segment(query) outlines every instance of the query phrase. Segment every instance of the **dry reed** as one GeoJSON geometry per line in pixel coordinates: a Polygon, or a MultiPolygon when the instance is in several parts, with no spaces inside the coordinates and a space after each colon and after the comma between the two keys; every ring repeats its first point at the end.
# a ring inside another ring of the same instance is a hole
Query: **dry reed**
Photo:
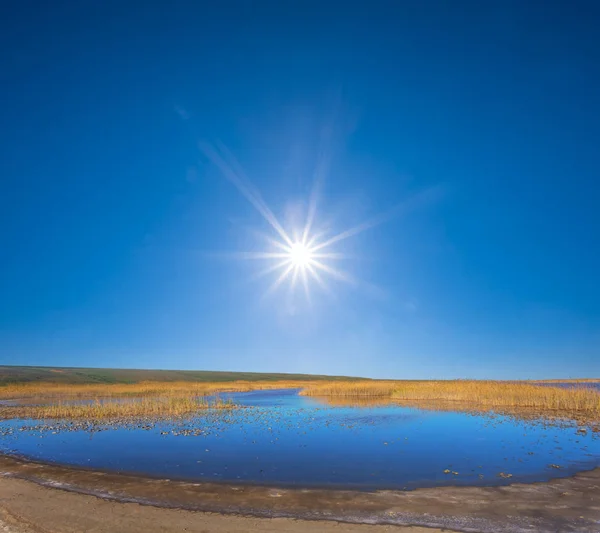
{"type": "Polygon", "coordinates": [[[399,382],[391,397],[396,400],[438,400],[474,403],[480,405],[504,407],[521,407],[553,411],[586,412],[600,416],[600,392],[591,388],[579,387],[568,388],[537,385],[521,382],[478,381],[470,380],[449,381],[399,382]]]}
{"type": "Polygon", "coordinates": [[[236,406],[231,402],[227,402],[217,399],[209,403],[205,398],[191,397],[144,397],[118,401],[96,399],[89,403],[68,403],[60,402],[48,405],[20,406],[10,409],[11,418],[46,419],[62,419],[94,421],[145,418],[173,418],[208,409],[231,409],[236,406]]]}
{"type": "Polygon", "coordinates": [[[232,403],[224,402],[218,399],[209,402],[207,397],[227,392],[241,392],[259,389],[298,388],[304,386],[306,382],[284,381],[275,382],[271,381],[259,382],[236,381],[232,382],[146,382],[131,384],[81,384],[29,383],[8,385],[0,388],[0,399],[10,399],[18,402],[13,406],[0,407],[0,418],[75,419],[101,420],[149,417],[173,417],[191,413],[195,411],[210,408],[220,409],[233,407],[232,403]],[[36,404],[26,405],[32,402],[36,404]]]}
{"type": "Polygon", "coordinates": [[[350,381],[348,382],[326,382],[312,383],[303,388],[300,394],[307,396],[327,396],[363,398],[375,398],[390,397],[397,385],[397,382],[391,381],[350,381]]]}
{"type": "Polygon", "coordinates": [[[305,382],[288,381],[270,381],[197,382],[157,382],[150,381],[131,384],[78,384],[32,383],[12,384],[0,387],[0,399],[10,399],[43,398],[47,399],[64,398],[91,398],[169,396],[208,396],[224,392],[243,392],[253,390],[284,388],[299,388],[305,385],[305,382]]]}
{"type": "MultiPolygon", "coordinates": [[[[0,398],[21,400],[34,399],[48,399],[53,405],[21,406],[8,408],[12,417],[25,412],[29,417],[68,418],[86,418],[127,417],[183,414],[208,407],[206,397],[224,392],[240,392],[265,389],[302,388],[300,395],[357,400],[375,399],[402,402],[443,402],[450,403],[460,410],[481,406],[487,409],[501,408],[524,409],[569,416],[573,418],[600,421],[600,392],[589,387],[582,386],[567,388],[536,384],[532,382],[510,382],[463,380],[437,381],[357,381],[312,382],[282,381],[249,382],[245,381],[211,383],[205,382],[145,382],[133,384],[112,384],[68,385],[48,383],[23,384],[0,387],[0,398]],[[91,404],[68,403],[68,399],[77,399],[96,398],[91,404]],[[132,401],[108,402],[101,398],[128,398],[132,401]]],[[[6,416],[7,407],[2,414],[6,416]]]]}
{"type": "Polygon", "coordinates": [[[573,387],[569,388],[537,385],[525,382],[512,382],[460,380],[450,381],[387,381],[365,382],[328,382],[311,384],[304,389],[301,394],[334,398],[385,398],[400,402],[412,401],[441,402],[452,402],[457,409],[470,406],[484,406],[488,408],[505,408],[534,410],[547,413],[562,413],[577,419],[600,420],[600,391],[584,387],[573,387]]]}

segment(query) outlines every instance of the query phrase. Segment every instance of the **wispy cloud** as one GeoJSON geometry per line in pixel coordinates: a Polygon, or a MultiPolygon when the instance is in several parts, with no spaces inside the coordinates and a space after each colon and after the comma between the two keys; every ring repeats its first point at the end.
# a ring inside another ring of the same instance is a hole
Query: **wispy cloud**
{"type": "Polygon", "coordinates": [[[178,105],[174,105],[174,111],[179,115],[182,120],[189,120],[191,117],[190,113],[184,108],[178,105]]]}

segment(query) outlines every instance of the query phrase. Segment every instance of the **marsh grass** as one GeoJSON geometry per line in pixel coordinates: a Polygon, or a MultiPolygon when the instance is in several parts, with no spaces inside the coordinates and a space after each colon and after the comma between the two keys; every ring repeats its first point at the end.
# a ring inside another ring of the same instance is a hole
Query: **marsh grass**
{"type": "Polygon", "coordinates": [[[380,381],[364,382],[353,381],[349,382],[327,382],[316,384],[308,384],[299,394],[307,396],[322,396],[364,398],[389,398],[392,394],[397,386],[397,382],[391,381],[380,381]]]}
{"type": "Polygon", "coordinates": [[[242,392],[259,389],[298,388],[305,386],[306,382],[283,381],[253,382],[237,381],[233,382],[200,383],[196,382],[144,382],[132,384],[82,384],[70,385],[51,383],[36,383],[12,384],[0,388],[0,399],[14,400],[16,405],[0,407],[0,418],[98,420],[173,417],[178,417],[201,410],[214,409],[231,409],[235,407],[232,402],[225,402],[218,398],[219,394],[227,392],[242,392]]]}
{"type": "Polygon", "coordinates": [[[450,404],[453,410],[468,410],[472,407],[483,407],[487,410],[508,411],[515,414],[518,410],[589,421],[600,421],[600,391],[592,388],[580,387],[569,388],[537,385],[533,383],[465,380],[444,381],[330,382],[310,384],[300,393],[309,396],[356,399],[365,398],[386,398],[390,401],[401,402],[429,402],[450,404]]]}
{"type": "Polygon", "coordinates": [[[600,392],[594,389],[585,387],[567,388],[548,386],[541,386],[523,382],[475,381],[465,380],[451,381],[399,382],[390,398],[397,400],[437,400],[474,403],[475,404],[496,407],[520,407],[552,411],[585,412],[598,416],[600,415],[600,392]]]}
{"type": "Polygon", "coordinates": [[[19,406],[11,409],[13,417],[17,418],[40,419],[62,419],[96,421],[143,418],[176,418],[192,413],[209,409],[232,409],[236,406],[231,402],[223,401],[217,398],[210,402],[204,397],[160,397],[152,396],[132,399],[120,400],[97,399],[85,403],[59,402],[47,405],[19,406]]]}
{"type": "Polygon", "coordinates": [[[217,401],[211,405],[208,397],[230,392],[292,388],[301,388],[301,395],[341,400],[346,399],[355,405],[378,402],[445,404],[456,410],[466,411],[475,408],[483,408],[488,411],[533,412],[585,421],[600,422],[600,391],[584,385],[568,388],[530,382],[513,382],[460,380],[438,381],[332,381],[308,382],[285,381],[184,382],[144,382],[132,384],[101,384],[69,385],[50,383],[28,383],[0,387],[0,399],[17,399],[17,406],[0,408],[0,418],[44,418],[101,419],[149,416],[179,416],[212,406],[216,409],[233,406],[217,401]],[[91,402],[79,401],[91,398],[91,402]],[[27,406],[28,401],[37,403],[27,406]]]}
{"type": "Polygon", "coordinates": [[[285,381],[262,381],[204,382],[191,382],[187,381],[173,382],[159,382],[149,381],[131,384],[66,384],[46,382],[12,384],[0,387],[0,399],[14,399],[21,400],[29,398],[44,399],[79,398],[92,398],[170,396],[209,396],[224,392],[242,392],[260,389],[297,388],[304,386],[307,382],[285,381]]]}

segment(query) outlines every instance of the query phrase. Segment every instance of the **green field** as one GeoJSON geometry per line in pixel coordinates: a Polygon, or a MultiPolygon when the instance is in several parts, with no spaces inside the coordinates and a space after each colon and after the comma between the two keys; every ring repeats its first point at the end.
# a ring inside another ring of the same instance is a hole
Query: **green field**
{"type": "Polygon", "coordinates": [[[156,370],[92,368],[50,367],[17,366],[0,366],[0,385],[30,382],[48,382],[69,384],[100,383],[135,383],[143,381],[162,381],[223,382],[239,380],[254,381],[306,380],[329,380],[358,379],[341,376],[334,376],[299,374],[211,371],[156,370]]]}

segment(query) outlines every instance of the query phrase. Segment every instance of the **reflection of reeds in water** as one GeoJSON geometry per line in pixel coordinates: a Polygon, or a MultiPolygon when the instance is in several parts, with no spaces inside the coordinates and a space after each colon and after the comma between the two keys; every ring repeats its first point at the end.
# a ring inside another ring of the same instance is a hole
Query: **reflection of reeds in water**
{"type": "Polygon", "coordinates": [[[372,397],[340,396],[327,396],[319,397],[317,396],[313,398],[324,405],[334,407],[360,407],[364,408],[375,407],[383,407],[396,404],[388,397],[372,397]]]}
{"type": "Polygon", "coordinates": [[[397,386],[397,382],[391,381],[350,381],[348,382],[326,382],[315,384],[309,384],[301,391],[300,395],[311,396],[328,396],[343,397],[366,398],[381,398],[390,397],[397,386]]]}
{"type": "Polygon", "coordinates": [[[235,407],[232,402],[225,402],[217,398],[210,402],[201,397],[143,397],[127,400],[105,400],[97,399],[88,403],[68,403],[60,402],[47,405],[15,407],[11,409],[11,414],[16,418],[49,419],[67,419],[106,420],[149,417],[177,417],[208,409],[230,409],[235,407]]]}
{"type": "Polygon", "coordinates": [[[566,424],[570,425],[574,423],[584,426],[588,426],[593,432],[600,432],[600,418],[596,415],[591,415],[585,412],[551,410],[540,408],[517,406],[493,406],[477,404],[472,402],[460,401],[430,400],[395,400],[389,399],[388,404],[398,405],[428,411],[458,412],[481,416],[496,418],[498,416],[507,417],[514,420],[530,422],[539,422],[562,426],[566,424]]]}
{"type": "Polygon", "coordinates": [[[594,389],[581,387],[567,388],[535,385],[527,382],[511,382],[460,380],[447,381],[341,382],[310,384],[301,393],[306,395],[327,397],[331,399],[348,398],[352,403],[361,398],[377,398],[400,402],[435,402],[438,407],[444,402],[452,410],[468,410],[474,407],[480,409],[500,411],[539,413],[588,421],[600,421],[600,392],[594,389]]]}

